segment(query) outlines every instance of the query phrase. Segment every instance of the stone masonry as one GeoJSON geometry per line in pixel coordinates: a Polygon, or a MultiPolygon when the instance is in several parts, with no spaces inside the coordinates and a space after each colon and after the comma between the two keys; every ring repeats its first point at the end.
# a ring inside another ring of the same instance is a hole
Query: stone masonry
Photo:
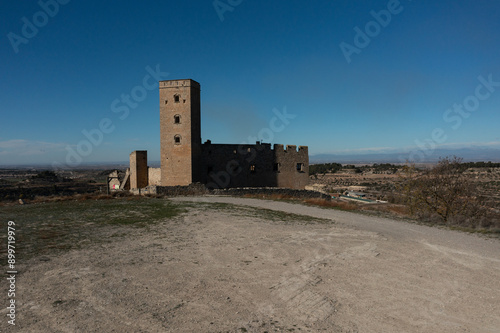
{"type": "Polygon", "coordinates": [[[200,83],[190,79],[159,81],[160,113],[161,168],[160,175],[147,168],[147,151],[135,151],[130,156],[130,189],[143,188],[149,185],[174,186],[185,186],[195,183],[203,183],[210,189],[250,187],[276,187],[298,189],[304,189],[308,182],[309,164],[308,147],[288,145],[275,144],[273,148],[269,143],[243,144],[212,144],[209,140],[202,144],[201,137],[201,114],[200,83]]]}
{"type": "Polygon", "coordinates": [[[160,126],[161,148],[161,184],[164,186],[187,185],[200,181],[201,132],[200,91],[200,85],[195,81],[189,79],[187,80],[161,81],[159,84],[160,96],[160,126]]]}

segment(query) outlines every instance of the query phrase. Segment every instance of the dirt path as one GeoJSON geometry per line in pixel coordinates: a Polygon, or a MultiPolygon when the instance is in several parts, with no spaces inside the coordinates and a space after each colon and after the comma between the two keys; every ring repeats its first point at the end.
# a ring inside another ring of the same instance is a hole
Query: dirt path
{"type": "MultiPolygon", "coordinates": [[[[18,332],[27,332],[321,332],[500,332],[500,241],[472,235],[350,213],[279,202],[225,197],[202,197],[198,198],[175,198],[176,202],[194,202],[188,213],[132,235],[123,236],[110,243],[98,244],[84,250],[77,250],[43,261],[36,258],[27,263],[18,281],[19,301],[18,332]],[[302,215],[282,214],[275,211],[302,215]],[[235,206],[214,203],[241,205],[235,206]]],[[[0,325],[3,330],[7,326],[4,319],[0,325]]]]}

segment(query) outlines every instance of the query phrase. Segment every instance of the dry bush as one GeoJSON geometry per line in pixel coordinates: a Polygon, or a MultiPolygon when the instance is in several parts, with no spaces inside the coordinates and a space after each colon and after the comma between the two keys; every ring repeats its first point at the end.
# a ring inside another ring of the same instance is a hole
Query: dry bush
{"type": "Polygon", "coordinates": [[[270,200],[298,200],[298,198],[289,195],[281,194],[246,194],[242,197],[249,198],[267,199],[270,200]]]}
{"type": "Polygon", "coordinates": [[[145,194],[144,196],[150,198],[165,198],[165,195],[159,194],[155,194],[147,193],[149,194],[145,194]]]}
{"type": "Polygon", "coordinates": [[[362,210],[369,211],[374,211],[387,213],[398,216],[402,216],[406,217],[411,215],[409,213],[409,209],[407,206],[396,204],[372,204],[374,205],[369,204],[371,205],[366,205],[361,208],[362,210]]]}
{"type": "Polygon", "coordinates": [[[108,194],[99,194],[97,195],[96,195],[94,199],[97,200],[106,200],[113,199],[113,196],[112,196],[108,194]]]}
{"type": "Polygon", "coordinates": [[[88,200],[92,198],[92,195],[90,194],[78,194],[74,196],[74,199],[78,201],[84,201],[88,200]]]}
{"type": "Polygon", "coordinates": [[[267,199],[272,200],[293,201],[302,202],[314,206],[318,206],[328,208],[334,208],[343,210],[352,211],[357,209],[360,207],[354,203],[337,200],[328,200],[321,198],[312,198],[304,199],[284,194],[247,194],[242,197],[250,198],[267,199]]]}
{"type": "Polygon", "coordinates": [[[459,157],[447,158],[442,159],[432,168],[421,173],[416,172],[414,165],[407,166],[403,169],[402,180],[399,189],[402,195],[403,201],[408,208],[410,214],[424,220],[439,224],[472,227],[478,227],[481,225],[480,220],[484,216],[486,211],[481,202],[475,195],[478,192],[476,186],[471,182],[469,177],[464,172],[466,168],[459,157]]]}
{"type": "Polygon", "coordinates": [[[305,203],[311,205],[329,208],[334,208],[348,211],[352,211],[358,209],[359,207],[358,205],[354,203],[337,200],[331,200],[331,201],[319,198],[312,198],[310,199],[306,199],[302,201],[305,203]]]}
{"type": "Polygon", "coordinates": [[[26,203],[35,203],[54,202],[60,202],[74,200],[74,196],[68,196],[54,195],[52,196],[36,196],[31,200],[27,200],[26,203]]]}
{"type": "Polygon", "coordinates": [[[120,198],[123,197],[130,197],[135,196],[135,195],[128,191],[115,191],[117,192],[112,192],[111,196],[120,198]]]}

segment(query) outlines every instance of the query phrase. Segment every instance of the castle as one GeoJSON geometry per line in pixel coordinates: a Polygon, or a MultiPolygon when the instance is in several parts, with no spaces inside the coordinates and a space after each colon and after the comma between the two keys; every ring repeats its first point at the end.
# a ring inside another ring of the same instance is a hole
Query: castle
{"type": "Polygon", "coordinates": [[[297,146],[275,144],[272,149],[271,144],[256,142],[256,144],[213,144],[208,140],[202,144],[201,135],[200,83],[190,79],[184,80],[159,81],[161,156],[161,168],[150,168],[147,164],[147,151],[135,151],[130,154],[130,167],[124,179],[118,187],[124,189],[138,189],[150,186],[166,186],[189,185],[193,183],[203,183],[208,189],[243,187],[280,187],[302,189],[308,184],[309,165],[308,146],[297,146]]]}

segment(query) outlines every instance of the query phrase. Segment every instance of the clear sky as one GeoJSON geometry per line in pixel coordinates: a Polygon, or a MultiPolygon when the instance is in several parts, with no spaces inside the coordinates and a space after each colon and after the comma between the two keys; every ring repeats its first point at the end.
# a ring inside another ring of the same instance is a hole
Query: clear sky
{"type": "Polygon", "coordinates": [[[159,160],[159,100],[154,77],[165,80],[191,78],[199,82],[202,88],[202,138],[217,143],[244,143],[261,139],[266,142],[309,146],[310,153],[390,151],[408,149],[420,145],[424,147],[482,145],[500,147],[500,2],[451,0],[315,1],[294,0],[272,1],[249,0],[185,1],[84,1],[72,0],[10,1],[1,0],[0,5],[0,73],[0,164],[58,163],[125,162],[132,150],[149,150],[149,160],[159,160]],[[125,95],[132,95],[127,114],[114,112],[125,95]],[[67,157],[71,150],[80,156],[67,157]],[[286,119],[273,120],[278,113],[286,119]],[[83,134],[92,133],[90,140],[83,134]]]}

